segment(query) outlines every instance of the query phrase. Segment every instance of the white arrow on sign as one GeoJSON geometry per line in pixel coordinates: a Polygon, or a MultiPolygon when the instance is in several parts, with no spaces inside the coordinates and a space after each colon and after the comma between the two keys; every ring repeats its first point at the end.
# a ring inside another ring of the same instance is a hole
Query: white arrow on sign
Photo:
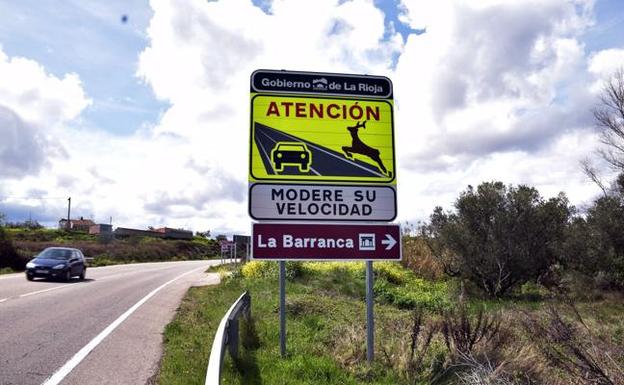
{"type": "Polygon", "coordinates": [[[386,238],[380,242],[384,245],[388,245],[387,246],[385,250],[389,250],[397,243],[395,239],[389,234],[385,234],[386,238]]]}

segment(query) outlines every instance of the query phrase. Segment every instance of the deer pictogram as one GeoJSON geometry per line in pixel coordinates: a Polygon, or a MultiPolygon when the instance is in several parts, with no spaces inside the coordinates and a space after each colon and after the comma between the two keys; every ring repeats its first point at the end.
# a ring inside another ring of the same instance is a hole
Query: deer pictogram
{"type": "Polygon", "coordinates": [[[347,130],[349,131],[352,138],[352,142],[350,147],[344,145],[342,149],[348,159],[353,159],[353,154],[360,154],[369,157],[378,164],[378,168],[386,175],[391,176],[391,172],[388,172],[380,157],[380,151],[365,144],[359,137],[358,132],[360,128],[365,129],[367,120],[363,122],[359,122],[354,126],[347,126],[347,130]]]}

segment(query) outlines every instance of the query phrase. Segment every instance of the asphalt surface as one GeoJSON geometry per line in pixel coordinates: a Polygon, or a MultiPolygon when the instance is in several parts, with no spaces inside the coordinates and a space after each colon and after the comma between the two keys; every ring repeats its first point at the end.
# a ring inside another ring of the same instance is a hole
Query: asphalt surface
{"type": "Polygon", "coordinates": [[[112,266],[87,269],[87,279],[81,282],[76,278],[70,282],[26,281],[24,274],[0,276],[0,384],[61,384],[147,384],[157,372],[162,351],[162,332],[173,317],[182,298],[190,286],[218,282],[218,275],[203,273],[209,266],[220,263],[220,260],[154,263],[112,266]]]}
{"type": "MultiPolygon", "coordinates": [[[[271,151],[277,142],[288,141],[305,143],[312,155],[311,157],[312,161],[309,172],[305,173],[299,172],[298,167],[294,166],[284,166],[284,170],[278,174],[295,175],[349,176],[373,177],[388,178],[376,167],[356,159],[347,159],[344,153],[338,152],[332,150],[289,134],[284,133],[262,124],[254,122],[254,138],[257,145],[264,165],[268,173],[273,175],[277,173],[274,169],[271,163],[270,156],[271,151]]],[[[349,146],[351,140],[347,134],[346,137],[345,145],[349,146]]]]}

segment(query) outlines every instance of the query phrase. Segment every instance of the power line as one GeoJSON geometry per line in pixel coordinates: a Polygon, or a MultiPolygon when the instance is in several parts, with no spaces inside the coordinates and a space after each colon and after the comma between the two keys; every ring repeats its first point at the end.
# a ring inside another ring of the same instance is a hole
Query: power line
{"type": "Polygon", "coordinates": [[[52,200],[63,199],[67,199],[67,196],[59,197],[29,197],[9,196],[0,196],[0,201],[8,200],[9,199],[31,200],[52,200]]]}

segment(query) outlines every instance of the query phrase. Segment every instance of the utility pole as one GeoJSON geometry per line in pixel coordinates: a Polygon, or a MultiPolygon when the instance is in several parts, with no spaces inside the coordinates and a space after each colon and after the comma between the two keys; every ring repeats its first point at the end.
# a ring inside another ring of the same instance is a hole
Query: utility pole
{"type": "Polygon", "coordinates": [[[67,230],[70,230],[71,223],[70,221],[71,203],[71,197],[69,197],[68,200],[68,205],[67,222],[67,226],[66,224],[67,230]]]}

